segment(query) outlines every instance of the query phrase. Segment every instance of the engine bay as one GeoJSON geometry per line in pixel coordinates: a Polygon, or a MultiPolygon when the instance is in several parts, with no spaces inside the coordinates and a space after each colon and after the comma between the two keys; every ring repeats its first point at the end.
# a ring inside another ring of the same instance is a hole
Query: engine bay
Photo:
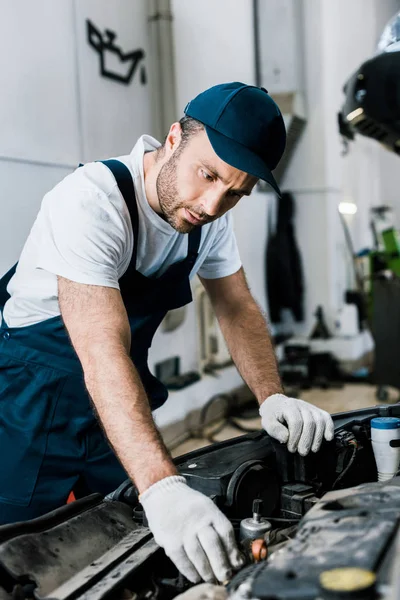
{"type": "MultiPolygon", "coordinates": [[[[191,487],[209,496],[231,521],[247,563],[225,586],[228,598],[289,599],[305,600],[325,596],[321,586],[321,574],[335,569],[352,568],[368,571],[374,579],[367,597],[392,598],[400,560],[396,550],[400,512],[400,477],[377,483],[377,469],[371,442],[371,419],[378,417],[400,417],[400,404],[353,411],[334,415],[335,437],[331,442],[324,442],[319,452],[305,457],[292,453],[262,431],[251,433],[195,451],[175,459],[179,471],[191,487]]],[[[95,494],[72,503],[35,520],[0,527],[0,600],[29,598],[67,600],[86,598],[112,599],[173,598],[192,587],[179,573],[152,538],[134,486],[128,480],[107,498],[95,494]]]]}

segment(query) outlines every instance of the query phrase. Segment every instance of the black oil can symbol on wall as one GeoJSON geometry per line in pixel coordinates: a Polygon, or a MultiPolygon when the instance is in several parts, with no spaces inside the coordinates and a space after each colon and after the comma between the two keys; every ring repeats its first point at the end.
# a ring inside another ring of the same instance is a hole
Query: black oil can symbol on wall
{"type": "Polygon", "coordinates": [[[129,85],[137,70],[140,66],[140,80],[143,85],[147,80],[145,68],[143,62],[145,55],[143,49],[139,49],[125,53],[122,50],[115,42],[117,34],[107,28],[103,33],[88,19],[86,19],[88,44],[93,47],[99,55],[101,76],[129,85]]]}

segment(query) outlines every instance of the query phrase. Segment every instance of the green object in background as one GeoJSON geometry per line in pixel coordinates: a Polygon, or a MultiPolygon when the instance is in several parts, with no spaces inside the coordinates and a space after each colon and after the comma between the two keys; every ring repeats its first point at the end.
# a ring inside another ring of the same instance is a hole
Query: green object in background
{"type": "Polygon", "coordinates": [[[387,264],[389,270],[393,272],[395,275],[400,276],[400,234],[398,230],[394,228],[385,230],[381,233],[384,247],[384,256],[386,260],[387,264]]]}
{"type": "Polygon", "coordinates": [[[381,242],[383,249],[371,251],[369,255],[370,279],[370,283],[369,290],[366,290],[369,296],[367,312],[369,322],[372,322],[374,295],[374,277],[380,272],[387,270],[392,272],[395,276],[400,277],[400,232],[394,228],[389,228],[380,233],[381,242]]]}

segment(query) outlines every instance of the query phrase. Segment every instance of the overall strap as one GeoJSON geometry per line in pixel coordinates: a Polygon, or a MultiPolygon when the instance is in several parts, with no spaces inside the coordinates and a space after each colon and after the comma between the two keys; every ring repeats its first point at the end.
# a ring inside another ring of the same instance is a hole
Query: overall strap
{"type": "Polygon", "coordinates": [[[10,296],[7,291],[7,287],[9,282],[15,273],[18,262],[0,279],[0,310],[2,310],[6,302],[9,298],[10,296]]]}
{"type": "Polygon", "coordinates": [[[129,268],[136,267],[138,240],[139,224],[136,197],[133,180],[130,170],[125,164],[118,160],[112,159],[100,161],[110,169],[117,183],[119,189],[126,203],[130,216],[133,230],[134,240],[134,245],[131,261],[129,268]]]}
{"type": "Polygon", "coordinates": [[[188,246],[188,260],[192,259],[193,265],[197,257],[201,239],[201,227],[196,227],[189,233],[188,246]]]}
{"type": "MultiPolygon", "coordinates": [[[[131,263],[134,267],[136,265],[138,230],[138,213],[135,193],[132,176],[128,168],[122,162],[112,159],[102,161],[111,171],[117,183],[119,189],[125,201],[129,211],[133,228],[134,240],[134,245],[131,263]]],[[[10,297],[7,291],[7,287],[9,282],[15,273],[18,262],[0,279],[0,310],[2,310],[6,302],[10,297]]]]}

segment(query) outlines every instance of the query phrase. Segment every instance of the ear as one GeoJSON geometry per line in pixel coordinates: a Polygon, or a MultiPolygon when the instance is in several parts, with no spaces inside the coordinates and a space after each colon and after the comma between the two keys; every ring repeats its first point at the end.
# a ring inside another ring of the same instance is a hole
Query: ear
{"type": "Polygon", "coordinates": [[[171,126],[165,141],[164,146],[166,151],[169,155],[173,153],[180,144],[182,131],[179,122],[174,122],[171,126]]]}

